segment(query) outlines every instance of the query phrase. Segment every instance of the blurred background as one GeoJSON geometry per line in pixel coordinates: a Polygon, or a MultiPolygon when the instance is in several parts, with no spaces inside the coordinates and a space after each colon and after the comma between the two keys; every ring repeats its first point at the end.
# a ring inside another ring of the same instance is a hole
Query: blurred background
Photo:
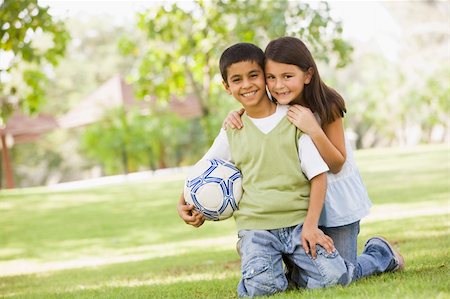
{"type": "Polygon", "coordinates": [[[197,161],[213,141],[227,112],[240,106],[223,92],[217,59],[225,48],[239,41],[252,42],[264,49],[270,39],[286,35],[299,37],[306,43],[316,60],[323,80],[342,94],[347,104],[345,127],[356,149],[375,147],[404,147],[427,143],[449,143],[450,47],[450,5],[448,1],[336,1],[322,2],[249,0],[169,1],[45,1],[0,0],[0,86],[1,188],[40,186],[99,177],[188,166],[197,161]]]}

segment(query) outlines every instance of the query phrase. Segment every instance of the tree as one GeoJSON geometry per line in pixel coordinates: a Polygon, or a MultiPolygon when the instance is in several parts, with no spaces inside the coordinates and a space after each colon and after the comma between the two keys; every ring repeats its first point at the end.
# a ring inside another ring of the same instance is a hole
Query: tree
{"type": "Polygon", "coordinates": [[[90,157],[101,163],[106,174],[127,173],[136,171],[143,167],[150,169],[162,168],[179,165],[181,161],[180,153],[188,147],[191,140],[188,134],[190,123],[182,120],[176,115],[167,111],[154,107],[149,114],[142,114],[142,109],[132,109],[127,111],[122,108],[112,109],[105,114],[102,120],[95,124],[88,126],[82,136],[82,147],[85,153],[90,157]]]}
{"type": "Polygon", "coordinates": [[[333,80],[332,86],[344,96],[348,113],[345,118],[346,127],[357,133],[358,138],[356,144],[358,148],[413,145],[422,142],[441,142],[448,140],[449,124],[449,106],[448,95],[450,88],[450,70],[448,62],[449,56],[448,46],[449,40],[447,26],[448,20],[449,4],[442,2],[383,2],[383,4],[401,30],[384,33],[378,37],[373,36],[366,41],[355,41],[355,50],[352,56],[355,63],[341,70],[322,68],[322,78],[326,81],[333,80]],[[398,51],[392,50],[387,57],[381,50],[389,40],[394,41],[398,51]],[[426,18],[433,14],[433,19],[426,18]]]}
{"type": "MultiPolygon", "coordinates": [[[[352,47],[340,38],[342,30],[341,24],[330,18],[328,4],[322,3],[316,8],[312,8],[309,4],[288,0],[270,1],[259,0],[243,1],[234,0],[206,1],[199,1],[168,4],[163,4],[138,15],[138,28],[146,33],[148,40],[146,46],[140,50],[140,60],[132,76],[139,99],[152,94],[162,101],[168,101],[171,95],[181,96],[191,93],[195,95],[201,104],[203,113],[202,122],[209,143],[216,134],[217,116],[224,99],[220,84],[213,84],[220,81],[217,64],[219,56],[226,47],[235,42],[251,42],[263,46],[271,39],[286,35],[293,35],[305,40],[316,58],[341,66],[347,64],[352,47]]],[[[131,40],[125,40],[121,43],[125,53],[138,53],[131,40]]]]}
{"type": "Polygon", "coordinates": [[[53,114],[61,114],[66,112],[71,108],[79,103],[85,97],[114,76],[119,74],[123,76],[130,71],[130,67],[134,62],[134,57],[123,57],[118,48],[120,36],[133,35],[138,41],[140,38],[135,32],[133,24],[116,24],[110,16],[106,17],[91,16],[78,14],[66,20],[65,22],[67,30],[69,31],[73,41],[67,47],[66,54],[55,69],[51,77],[51,81],[47,86],[46,93],[50,105],[46,105],[42,107],[42,111],[53,114]]]}
{"type": "MultiPolygon", "coordinates": [[[[101,84],[118,74],[125,74],[130,70],[134,57],[123,57],[118,48],[118,42],[122,34],[136,36],[136,40],[141,40],[131,23],[123,24],[116,24],[112,18],[84,15],[79,14],[65,20],[66,29],[70,34],[72,42],[68,43],[64,56],[48,75],[48,83],[45,88],[46,101],[39,108],[40,112],[57,116],[62,115],[98,88],[101,84]]],[[[95,173],[97,165],[103,160],[94,161],[84,156],[85,152],[81,151],[79,142],[83,139],[84,128],[74,128],[69,130],[60,129],[40,137],[40,139],[30,144],[16,144],[11,151],[12,164],[15,165],[14,173],[17,186],[27,186],[58,181],[68,181],[82,179],[95,173]],[[43,159],[29,159],[36,155],[43,159]],[[38,166],[40,170],[38,175],[35,170],[38,166]]],[[[104,137],[104,132],[99,132],[99,138],[104,137]]],[[[124,168],[119,164],[118,173],[124,168]]]]}
{"type": "Polygon", "coordinates": [[[63,22],[53,20],[48,13],[48,9],[38,5],[36,0],[4,0],[0,6],[0,55],[2,59],[0,66],[0,125],[17,109],[30,113],[37,112],[45,100],[45,86],[47,82],[47,75],[44,69],[48,66],[53,66],[57,64],[59,58],[64,55],[69,37],[63,22]]]}

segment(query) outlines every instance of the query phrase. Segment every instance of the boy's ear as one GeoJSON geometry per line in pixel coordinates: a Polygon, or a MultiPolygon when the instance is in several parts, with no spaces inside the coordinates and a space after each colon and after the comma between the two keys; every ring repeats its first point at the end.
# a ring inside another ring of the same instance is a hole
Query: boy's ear
{"type": "Polygon", "coordinates": [[[229,95],[231,95],[231,91],[229,87],[228,83],[227,83],[224,81],[222,81],[222,84],[224,88],[229,95]]]}
{"type": "Polygon", "coordinates": [[[311,81],[313,77],[314,73],[314,69],[311,67],[309,68],[308,69],[306,73],[305,84],[309,84],[311,81]]]}

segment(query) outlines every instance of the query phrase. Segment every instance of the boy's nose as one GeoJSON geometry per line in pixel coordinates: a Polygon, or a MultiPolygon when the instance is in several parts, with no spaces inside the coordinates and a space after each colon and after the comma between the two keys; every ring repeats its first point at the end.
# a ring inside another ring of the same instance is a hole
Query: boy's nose
{"type": "Polygon", "coordinates": [[[247,88],[251,86],[250,82],[251,81],[247,79],[243,79],[243,88],[247,88]]]}

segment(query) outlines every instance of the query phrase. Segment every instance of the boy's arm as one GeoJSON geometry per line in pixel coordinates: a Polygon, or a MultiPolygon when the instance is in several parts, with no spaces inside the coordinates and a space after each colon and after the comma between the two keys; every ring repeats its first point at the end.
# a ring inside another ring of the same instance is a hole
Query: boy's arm
{"type": "MultiPolygon", "coordinates": [[[[182,191],[179,200],[177,204],[177,211],[180,218],[187,224],[197,227],[201,226],[205,220],[203,214],[195,210],[193,205],[186,204],[184,196],[182,191]]],[[[229,147],[228,139],[225,131],[222,129],[219,134],[216,138],[213,144],[206,154],[204,155],[202,159],[211,159],[215,158],[229,161],[231,158],[231,153],[229,147]]]]}
{"type": "Polygon", "coordinates": [[[327,178],[326,173],[321,173],[310,180],[311,185],[310,200],[307,215],[304,222],[302,230],[302,245],[306,253],[311,253],[312,257],[316,258],[316,244],[318,244],[325,248],[330,254],[334,249],[333,240],[322,232],[318,227],[318,223],[325,197],[327,186],[327,178]]]}
{"type": "Polygon", "coordinates": [[[311,254],[314,259],[316,256],[316,244],[318,244],[325,248],[329,253],[333,252],[334,248],[332,239],[323,233],[318,227],[319,220],[325,198],[327,187],[327,175],[326,173],[329,169],[325,162],[320,155],[310,136],[303,134],[299,140],[299,156],[301,163],[301,168],[303,172],[310,181],[311,186],[309,208],[302,229],[302,245],[306,252],[311,254]]]}

